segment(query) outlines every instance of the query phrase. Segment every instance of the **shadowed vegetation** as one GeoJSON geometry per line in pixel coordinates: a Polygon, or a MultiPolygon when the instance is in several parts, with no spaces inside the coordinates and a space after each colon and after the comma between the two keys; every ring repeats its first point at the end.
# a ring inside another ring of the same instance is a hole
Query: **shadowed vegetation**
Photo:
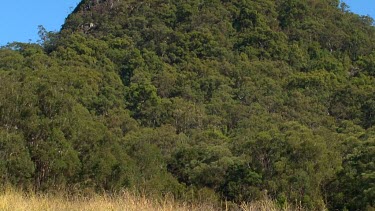
{"type": "MultiPolygon", "coordinates": [[[[279,209],[292,203],[310,210],[372,210],[375,206],[375,30],[372,18],[351,13],[346,5],[337,0],[232,0],[175,0],[83,0],[68,17],[60,32],[52,34],[40,26],[42,42],[38,44],[12,43],[0,49],[0,187],[7,185],[40,193],[48,193],[60,191],[111,194],[123,190],[143,190],[147,196],[162,197],[171,195],[174,199],[189,202],[209,201],[212,205],[226,200],[238,205],[270,198],[279,209]]],[[[108,203],[117,203],[115,199],[110,198],[108,203]]]]}

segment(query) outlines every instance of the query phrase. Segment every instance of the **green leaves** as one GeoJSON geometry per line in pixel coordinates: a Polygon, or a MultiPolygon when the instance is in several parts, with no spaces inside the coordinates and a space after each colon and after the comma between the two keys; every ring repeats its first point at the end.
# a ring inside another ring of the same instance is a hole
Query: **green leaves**
{"type": "Polygon", "coordinates": [[[173,193],[176,199],[219,200],[228,199],[238,203],[269,197],[278,200],[280,204],[293,203],[301,204],[308,209],[364,209],[373,207],[373,178],[374,78],[374,30],[371,19],[350,13],[338,0],[278,1],[262,0],[204,1],[136,0],[96,1],[86,0],[69,16],[61,32],[53,35],[41,28],[42,44],[13,43],[0,49],[0,182],[47,191],[63,188],[90,191],[116,191],[126,188],[140,189],[155,195],[173,193]]]}
{"type": "MultiPolygon", "coordinates": [[[[332,143],[320,136],[313,133],[310,129],[295,122],[286,122],[275,128],[260,132],[256,132],[256,128],[249,128],[248,133],[244,132],[237,134],[237,141],[232,144],[236,149],[237,156],[244,155],[245,162],[247,171],[251,171],[254,173],[246,173],[252,175],[258,175],[261,179],[256,186],[259,189],[250,189],[255,191],[251,197],[259,197],[261,190],[265,190],[273,197],[281,199],[286,196],[290,200],[302,201],[306,206],[318,208],[324,205],[320,202],[324,199],[318,196],[321,195],[320,188],[327,184],[330,179],[334,178],[341,161],[333,146],[329,147],[332,143]],[[240,147],[235,145],[241,143],[240,147]]],[[[259,120],[257,124],[263,124],[259,120]]],[[[228,182],[228,185],[232,183],[228,182]]]]}
{"type": "Polygon", "coordinates": [[[262,177],[258,174],[250,169],[246,164],[238,164],[236,163],[229,168],[226,175],[225,181],[221,188],[223,193],[229,199],[238,202],[256,200],[262,197],[262,193],[259,187],[262,177]]]}
{"type": "Polygon", "coordinates": [[[13,185],[17,185],[21,187],[27,188],[32,183],[32,179],[34,175],[35,171],[35,165],[32,161],[31,155],[28,150],[25,146],[26,144],[22,135],[15,132],[9,132],[9,129],[4,128],[0,128],[0,168],[1,176],[0,178],[2,183],[8,183],[13,185]]]}
{"type": "MultiPolygon", "coordinates": [[[[335,193],[327,193],[329,200],[328,206],[332,209],[347,209],[352,210],[366,208],[371,208],[375,206],[373,202],[374,200],[374,175],[375,165],[374,167],[375,144],[371,129],[366,136],[366,137],[362,138],[363,134],[359,137],[365,140],[360,140],[356,137],[351,136],[344,144],[346,152],[343,162],[343,169],[338,173],[338,177],[333,180],[329,185],[330,189],[335,191],[335,193]]],[[[346,134],[350,131],[342,130],[346,134]]]]}

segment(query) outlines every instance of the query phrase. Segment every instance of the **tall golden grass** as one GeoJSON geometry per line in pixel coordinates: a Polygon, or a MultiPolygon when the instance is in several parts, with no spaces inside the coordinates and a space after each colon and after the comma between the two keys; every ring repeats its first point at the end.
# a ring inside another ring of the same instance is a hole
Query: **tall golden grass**
{"type": "Polygon", "coordinates": [[[266,200],[249,203],[245,203],[235,207],[229,203],[222,203],[222,206],[205,203],[199,203],[195,204],[179,202],[167,197],[161,200],[152,199],[129,192],[124,192],[120,193],[115,196],[103,195],[96,195],[88,197],[79,196],[71,197],[73,196],[67,197],[62,194],[47,195],[33,194],[26,194],[16,190],[8,189],[0,193],[0,210],[3,211],[144,211],[183,211],[198,210],[202,211],[231,210],[258,211],[295,210],[288,207],[282,209],[278,208],[274,202],[270,200],[266,200]]]}

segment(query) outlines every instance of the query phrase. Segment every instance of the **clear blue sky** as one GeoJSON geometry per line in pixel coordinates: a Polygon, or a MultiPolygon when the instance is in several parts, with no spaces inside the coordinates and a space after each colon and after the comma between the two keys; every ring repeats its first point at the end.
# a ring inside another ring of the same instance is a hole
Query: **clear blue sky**
{"type": "Polygon", "coordinates": [[[35,43],[39,38],[37,34],[38,30],[38,25],[42,25],[49,31],[57,31],[60,29],[66,18],[81,0],[1,0],[0,11],[0,45],[4,45],[10,42],[16,41],[23,42],[29,42],[30,38],[35,43]]]}
{"type": "MultiPolygon", "coordinates": [[[[34,43],[38,40],[37,29],[38,25],[42,25],[49,31],[58,31],[68,15],[81,0],[2,0],[0,11],[0,45],[4,45],[10,42],[16,41],[23,42],[29,42],[30,39],[34,43]]],[[[375,0],[343,0],[350,6],[350,10],[361,15],[369,15],[375,18],[375,0]]]]}
{"type": "Polygon", "coordinates": [[[341,0],[351,7],[349,9],[353,12],[362,15],[368,15],[375,19],[375,0],[341,0]]]}

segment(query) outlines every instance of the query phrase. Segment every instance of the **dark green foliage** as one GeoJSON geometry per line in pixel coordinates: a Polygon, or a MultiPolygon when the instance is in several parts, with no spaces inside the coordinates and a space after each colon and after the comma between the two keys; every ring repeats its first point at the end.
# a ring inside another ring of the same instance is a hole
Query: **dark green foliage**
{"type": "Polygon", "coordinates": [[[340,126],[339,133],[345,136],[345,139],[343,143],[344,152],[345,156],[343,162],[342,169],[338,172],[338,177],[333,180],[328,186],[333,192],[327,194],[331,203],[329,208],[336,209],[361,210],[361,209],[374,207],[375,196],[374,187],[375,182],[374,175],[375,170],[374,159],[375,154],[374,129],[370,129],[366,132],[361,128],[352,124],[351,122],[343,122],[340,126]]]}
{"type": "Polygon", "coordinates": [[[375,31],[372,18],[355,15],[337,0],[280,0],[187,1],[155,0],[109,0],[105,1],[83,0],[68,18],[60,32],[52,33],[39,26],[40,44],[13,43],[0,49],[0,183],[42,191],[65,189],[75,191],[102,191],[115,192],[125,188],[132,188],[154,195],[173,194],[177,199],[194,200],[230,200],[237,203],[269,197],[283,204],[298,203],[311,210],[321,210],[326,207],[333,210],[362,210],[374,208],[374,200],[375,47],[375,31]]]}
{"type": "Polygon", "coordinates": [[[1,182],[3,185],[7,183],[13,184],[19,186],[26,186],[26,187],[32,183],[32,178],[35,172],[35,168],[34,164],[31,159],[30,155],[28,151],[25,147],[24,138],[19,134],[12,132],[8,132],[7,129],[0,129],[0,150],[1,161],[0,165],[1,177],[1,182]]]}
{"type": "Polygon", "coordinates": [[[223,193],[229,200],[233,200],[237,202],[248,201],[255,200],[261,198],[261,189],[259,185],[262,179],[260,175],[253,171],[245,164],[235,164],[230,167],[227,171],[223,186],[221,187],[223,193]]]}

